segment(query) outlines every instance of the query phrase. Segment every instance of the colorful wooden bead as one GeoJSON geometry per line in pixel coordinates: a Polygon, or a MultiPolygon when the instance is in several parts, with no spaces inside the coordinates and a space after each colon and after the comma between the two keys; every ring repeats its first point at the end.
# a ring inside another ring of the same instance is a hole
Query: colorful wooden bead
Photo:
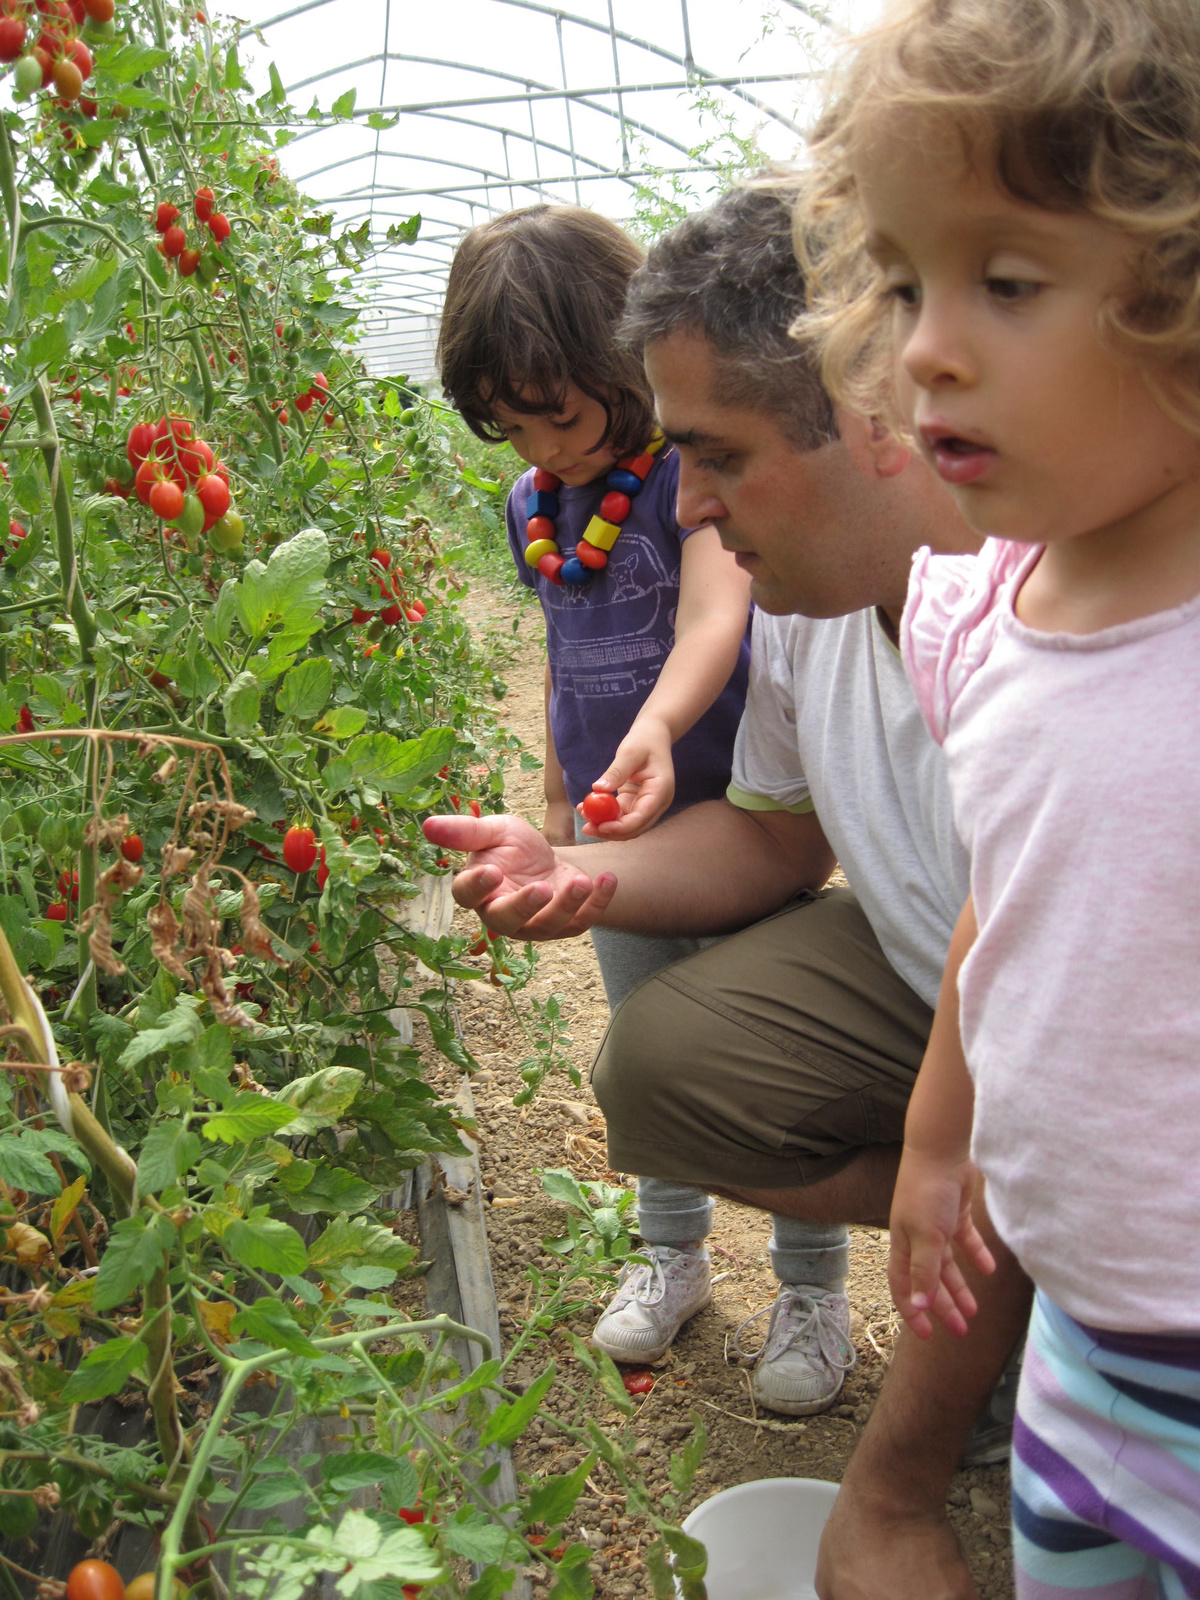
{"type": "Polygon", "coordinates": [[[581,586],[587,584],[590,580],[591,574],[576,557],[571,557],[564,561],[560,573],[560,577],[563,583],[575,586],[581,586]]]}
{"type": "Polygon", "coordinates": [[[529,518],[526,530],[526,537],[528,542],[547,539],[554,541],[556,536],[555,524],[553,520],[545,516],[534,516],[529,518]]]}
{"type": "Polygon", "coordinates": [[[528,497],[526,504],[527,517],[544,516],[552,519],[557,517],[559,510],[558,495],[552,491],[542,490],[537,490],[528,497]]]}
{"type": "Polygon", "coordinates": [[[564,558],[556,551],[552,554],[544,554],[537,563],[537,570],[552,583],[562,587],[561,570],[564,564],[564,558]]]}
{"type": "Polygon", "coordinates": [[[618,467],[613,469],[607,474],[606,483],[610,490],[620,492],[630,498],[635,497],[641,491],[643,484],[642,478],[631,471],[618,467]]]}
{"type": "Polygon", "coordinates": [[[599,517],[611,523],[620,524],[628,516],[631,509],[631,499],[623,493],[611,490],[602,500],[599,509],[599,517]]]}
{"type": "Polygon", "coordinates": [[[576,546],[576,557],[584,566],[594,570],[599,570],[606,566],[608,558],[607,552],[590,544],[585,540],[581,539],[576,546]]]}
{"type": "Polygon", "coordinates": [[[555,492],[560,485],[561,481],[556,475],[545,469],[537,468],[534,473],[533,480],[533,490],[555,492]]]}
{"type": "Polygon", "coordinates": [[[536,567],[541,559],[546,555],[559,553],[556,541],[552,539],[539,539],[527,545],[524,554],[526,562],[532,567],[536,567]]]}
{"type": "Polygon", "coordinates": [[[593,516],[584,531],[582,539],[598,548],[606,551],[611,550],[621,532],[619,525],[607,521],[599,516],[593,516]]]}
{"type": "Polygon", "coordinates": [[[666,443],[665,436],[661,431],[656,430],[649,443],[646,448],[645,453],[653,457],[659,453],[666,443]]]}
{"type": "Polygon", "coordinates": [[[616,470],[626,471],[638,479],[639,483],[643,482],[653,466],[655,457],[648,452],[644,452],[640,455],[623,459],[619,462],[616,470]]]}

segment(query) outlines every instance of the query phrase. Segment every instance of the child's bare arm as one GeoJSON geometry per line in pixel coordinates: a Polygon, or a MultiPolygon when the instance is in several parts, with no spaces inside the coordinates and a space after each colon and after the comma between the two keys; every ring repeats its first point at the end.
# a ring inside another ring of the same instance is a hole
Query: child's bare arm
{"type": "Polygon", "coordinates": [[[897,1308],[920,1338],[930,1337],[934,1317],[956,1335],[964,1335],[977,1306],[955,1257],[955,1245],[981,1271],[991,1273],[995,1262],[971,1220],[971,1203],[978,1176],[970,1158],[974,1092],[962,1047],[959,1023],[958,972],[977,935],[973,901],[969,897],[952,937],[930,1040],[907,1111],[904,1148],[892,1204],[889,1279],[897,1308]]]}
{"type": "Polygon", "coordinates": [[[548,664],[545,673],[545,733],[544,788],[546,810],[541,832],[552,845],[575,844],[574,813],[567,794],[563,772],[557,756],[550,720],[550,703],[552,683],[548,664]]]}
{"type": "Polygon", "coordinates": [[[620,791],[623,814],[617,821],[596,827],[589,823],[584,831],[615,839],[632,838],[649,827],[665,812],[675,795],[671,746],[698,721],[722,692],[736,665],[749,613],[749,580],[721,545],[715,527],[698,528],[683,543],[674,643],[654,688],[616,752],[612,764],[597,781],[597,786],[620,791]]]}

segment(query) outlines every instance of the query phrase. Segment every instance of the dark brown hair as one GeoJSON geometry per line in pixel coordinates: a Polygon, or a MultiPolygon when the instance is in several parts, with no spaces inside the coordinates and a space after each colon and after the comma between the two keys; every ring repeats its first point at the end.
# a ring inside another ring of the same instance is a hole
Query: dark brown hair
{"type": "Polygon", "coordinates": [[[725,193],[707,210],[689,216],[651,245],[647,261],[633,278],[621,328],[621,338],[637,352],[683,328],[696,331],[709,343],[714,358],[718,395],[723,404],[750,408],[773,418],[801,451],[813,450],[839,436],[833,406],[821,383],[816,358],[790,338],[789,328],[806,313],[806,284],[791,242],[793,214],[799,191],[799,175],[782,168],[770,168],[725,193]]]}
{"type": "Polygon", "coordinates": [[[604,407],[608,421],[602,444],[620,455],[642,450],[653,429],[653,401],[639,358],[616,342],[629,279],[643,260],[641,249],[615,223],[579,207],[538,205],[494,218],[465,234],[450,269],[438,342],[438,358],[445,392],[475,434],[494,443],[504,437],[494,422],[496,405],[526,416],[552,414],[561,409],[568,382],[604,407]]]}

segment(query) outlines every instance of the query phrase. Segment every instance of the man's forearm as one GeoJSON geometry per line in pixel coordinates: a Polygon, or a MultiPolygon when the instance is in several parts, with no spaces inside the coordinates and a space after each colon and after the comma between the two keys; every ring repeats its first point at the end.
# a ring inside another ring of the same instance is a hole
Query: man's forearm
{"type": "Polygon", "coordinates": [[[753,813],[716,799],[687,809],[637,839],[560,850],[558,854],[595,878],[603,870],[617,874],[616,895],[597,920],[600,925],[653,934],[696,935],[724,932],[745,926],[778,909],[802,889],[818,889],[827,879],[835,862],[815,815],[795,816],[783,812],[753,813]]]}

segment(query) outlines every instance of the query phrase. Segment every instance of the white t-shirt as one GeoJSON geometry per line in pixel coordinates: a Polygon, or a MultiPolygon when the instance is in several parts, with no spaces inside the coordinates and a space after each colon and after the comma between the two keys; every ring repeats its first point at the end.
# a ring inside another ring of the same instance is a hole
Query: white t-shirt
{"type": "Polygon", "coordinates": [[[735,746],[729,800],[745,809],[802,811],[813,809],[891,965],[930,1006],[936,1005],[949,939],[969,892],[967,859],[954,827],[944,758],[925,725],[897,652],[871,609],[832,619],[769,615],[759,610],[754,614],[749,691],[735,746]]]}

